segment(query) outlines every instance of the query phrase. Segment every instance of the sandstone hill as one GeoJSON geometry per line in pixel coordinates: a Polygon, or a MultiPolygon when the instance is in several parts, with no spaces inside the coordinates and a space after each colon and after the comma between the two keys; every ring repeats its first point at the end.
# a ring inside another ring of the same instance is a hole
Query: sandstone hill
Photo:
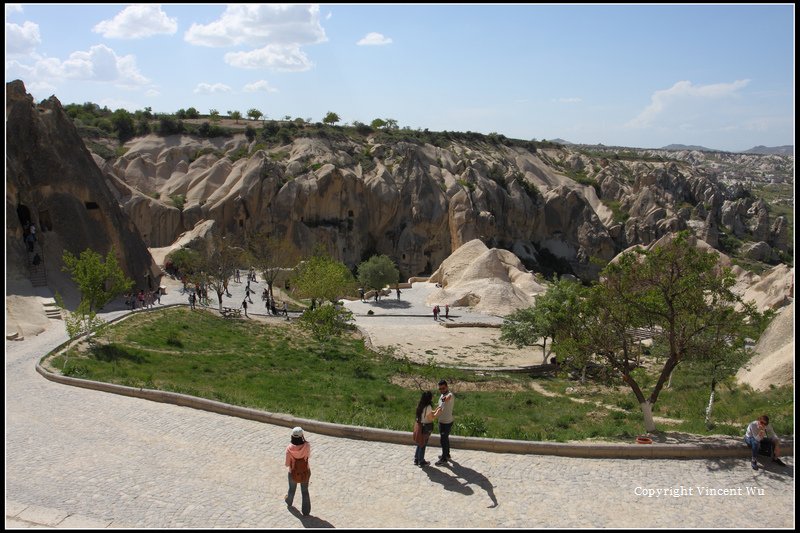
{"type": "Polygon", "coordinates": [[[547,289],[535,281],[533,274],[527,271],[518,258],[511,252],[494,248],[490,250],[480,239],[475,239],[461,246],[449,257],[442,264],[430,278],[428,282],[440,284],[441,288],[430,295],[426,303],[431,306],[436,305],[467,306],[484,313],[501,316],[509,315],[516,310],[534,305],[536,295],[543,293],[547,289]]]}
{"type": "Polygon", "coordinates": [[[794,304],[781,308],[776,316],[762,335],[755,347],[756,354],[745,368],[740,369],[736,376],[737,381],[747,384],[757,390],[768,390],[773,385],[777,387],[793,383],[795,354],[794,337],[794,304]]]}
{"type": "MultiPolygon", "coordinates": [[[[29,284],[22,223],[31,219],[40,228],[50,286],[66,286],[60,273],[60,253],[66,248],[76,253],[89,246],[104,253],[113,243],[128,274],[142,286],[147,271],[152,281],[157,272],[145,245],[162,257],[173,247],[203,242],[209,232],[239,236],[264,234],[284,240],[303,255],[320,245],[351,267],[377,252],[395,259],[403,277],[441,275],[443,298],[499,309],[490,294],[504,294],[515,305],[524,305],[539,289],[524,271],[571,273],[588,280],[600,271],[593,258],[605,263],[632,245],[648,245],[678,230],[687,229],[711,247],[723,251],[734,240],[743,240],[742,255],[751,261],[777,264],[792,253],[788,219],[773,214],[767,202],[754,196],[736,180],[793,180],[793,157],[786,156],[589,147],[507,139],[503,135],[336,127],[300,122],[265,121],[250,132],[212,138],[184,134],[139,136],[127,141],[116,154],[106,151],[107,159],[89,152],[55,96],[36,106],[20,82],[7,83],[7,279],[29,284]],[[445,260],[464,245],[472,252],[457,275],[445,260]],[[485,290],[493,278],[505,280],[502,289],[485,290]]],[[[755,289],[769,306],[781,306],[793,299],[784,290],[755,289]]],[[[770,277],[758,280],[742,271],[742,287],[754,286],[770,277]]],[[[794,277],[791,268],[776,278],[794,277]]]]}
{"type": "MultiPolygon", "coordinates": [[[[16,81],[6,85],[6,278],[8,294],[23,296],[37,294],[30,280],[35,255],[42,261],[36,270],[45,274],[47,287],[69,298],[74,296],[74,288],[61,271],[63,251],[67,250],[77,255],[88,247],[104,255],[114,246],[121,266],[140,287],[147,287],[145,273],[153,284],[160,273],[137,230],[111,193],[104,176],[56,98],[52,97],[37,105],[26,92],[22,82],[16,81]],[[37,229],[34,252],[29,253],[23,241],[24,223],[33,222],[37,229]]],[[[42,305],[38,304],[26,310],[8,314],[7,332],[17,332],[25,335],[38,333],[46,322],[42,305]]]]}
{"type": "Polygon", "coordinates": [[[166,247],[201,221],[214,220],[216,231],[241,235],[262,233],[283,238],[304,255],[320,244],[351,267],[376,252],[395,259],[404,277],[431,274],[458,246],[477,238],[490,247],[512,250],[529,269],[566,271],[588,280],[599,270],[589,258],[607,261],[629,246],[650,243],[671,232],[687,228],[717,249],[728,236],[749,242],[746,252],[751,260],[775,262],[789,250],[787,219],[770,215],[767,203],[722,182],[714,165],[733,166],[762,161],[754,172],[768,173],[788,158],[733,154],[736,159],[700,165],[697,158],[713,156],[692,152],[647,151],[639,158],[548,145],[542,146],[481,136],[379,132],[363,134],[292,124],[292,137],[270,137],[264,132],[250,142],[243,133],[212,139],[186,135],[136,137],[125,144],[125,155],[100,162],[117,198],[150,247],[166,247]]]}

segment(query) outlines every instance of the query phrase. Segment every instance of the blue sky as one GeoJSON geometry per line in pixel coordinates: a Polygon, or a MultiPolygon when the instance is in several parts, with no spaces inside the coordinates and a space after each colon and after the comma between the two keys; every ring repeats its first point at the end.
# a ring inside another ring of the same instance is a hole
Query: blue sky
{"type": "Polygon", "coordinates": [[[22,79],[37,101],[55,94],[63,104],[93,102],[109,107],[172,112],[193,106],[201,112],[258,109],[268,118],[299,117],[320,121],[328,111],[336,112],[344,123],[392,117],[403,128],[499,133],[518,139],[564,139],[571,142],[656,148],[676,142],[739,152],[757,145],[794,145],[794,6],[789,4],[759,5],[434,5],[76,5],[6,4],[6,80],[22,79]]]}

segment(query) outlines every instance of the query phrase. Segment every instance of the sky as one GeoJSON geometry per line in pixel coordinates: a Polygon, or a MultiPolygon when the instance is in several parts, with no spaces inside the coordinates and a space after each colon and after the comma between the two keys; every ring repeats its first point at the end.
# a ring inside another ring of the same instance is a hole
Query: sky
{"type": "Polygon", "coordinates": [[[269,119],[302,118],[320,122],[330,110],[340,116],[341,124],[391,118],[404,128],[504,134],[514,139],[562,139],[575,143],[655,148],[671,144],[697,145],[729,151],[794,144],[794,6],[790,4],[670,5],[525,5],[521,4],[357,5],[316,4],[270,5],[6,4],[6,82],[20,78],[37,102],[54,94],[63,104],[91,102],[110,108],[171,113],[194,106],[200,113],[259,110],[269,119]]]}

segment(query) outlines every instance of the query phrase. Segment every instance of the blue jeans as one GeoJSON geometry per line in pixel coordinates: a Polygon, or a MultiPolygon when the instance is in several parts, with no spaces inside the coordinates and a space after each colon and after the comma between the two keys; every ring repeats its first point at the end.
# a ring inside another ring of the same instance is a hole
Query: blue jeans
{"type": "Polygon", "coordinates": [[[442,459],[450,459],[450,449],[449,436],[453,423],[441,423],[440,421],[439,425],[440,441],[442,449],[442,459]]]}
{"type": "MultiPolygon", "coordinates": [[[[302,508],[301,510],[303,515],[309,515],[311,507],[310,496],[308,489],[308,483],[301,483],[302,504],[302,508]]],[[[297,484],[292,478],[291,472],[288,472],[288,479],[289,487],[286,499],[287,505],[291,506],[296,492],[297,484]]]]}
{"type": "Polygon", "coordinates": [[[425,453],[427,445],[428,440],[430,436],[430,433],[425,433],[425,445],[421,446],[417,445],[416,447],[415,454],[414,458],[415,464],[420,464],[425,462],[425,453]]]}
{"type": "Polygon", "coordinates": [[[756,458],[759,450],[760,444],[754,437],[747,437],[747,435],[744,439],[745,443],[751,448],[752,454],[752,461],[756,461],[756,458]]]}
{"type": "Polygon", "coordinates": [[[751,448],[752,454],[752,461],[756,461],[757,456],[760,450],[764,454],[774,458],[775,456],[774,445],[770,437],[764,437],[760,442],[753,437],[745,437],[744,439],[746,444],[751,448]]]}

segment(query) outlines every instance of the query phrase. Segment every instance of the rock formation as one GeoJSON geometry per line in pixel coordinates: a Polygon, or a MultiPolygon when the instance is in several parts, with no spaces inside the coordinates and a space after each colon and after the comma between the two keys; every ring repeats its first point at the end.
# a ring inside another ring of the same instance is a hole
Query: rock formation
{"type": "Polygon", "coordinates": [[[763,391],[769,390],[772,385],[777,387],[793,384],[794,356],[794,346],[793,325],[794,308],[793,304],[782,308],[764,332],[754,348],[756,354],[747,365],[735,375],[738,382],[748,384],[756,390],[763,391]]]}
{"type": "Polygon", "coordinates": [[[533,305],[535,296],[544,292],[545,287],[537,283],[533,275],[525,269],[518,258],[511,252],[494,248],[490,250],[480,239],[475,239],[459,247],[450,257],[448,257],[430,278],[428,282],[440,284],[441,288],[430,295],[426,303],[431,306],[438,304],[442,307],[446,304],[453,306],[466,306],[485,313],[501,316],[507,315],[518,309],[533,305]]]}
{"type": "Polygon", "coordinates": [[[33,222],[37,229],[37,251],[46,268],[48,286],[64,295],[74,294],[74,284],[61,272],[63,251],[67,250],[77,256],[88,247],[104,256],[114,246],[119,263],[128,276],[140,287],[147,287],[147,278],[154,287],[160,271],[154,263],[137,230],[120,207],[103,175],[56,98],[52,97],[37,105],[19,80],[7,84],[6,103],[6,222],[7,226],[6,257],[6,281],[30,286],[28,265],[29,257],[23,242],[23,223],[33,222]]]}

